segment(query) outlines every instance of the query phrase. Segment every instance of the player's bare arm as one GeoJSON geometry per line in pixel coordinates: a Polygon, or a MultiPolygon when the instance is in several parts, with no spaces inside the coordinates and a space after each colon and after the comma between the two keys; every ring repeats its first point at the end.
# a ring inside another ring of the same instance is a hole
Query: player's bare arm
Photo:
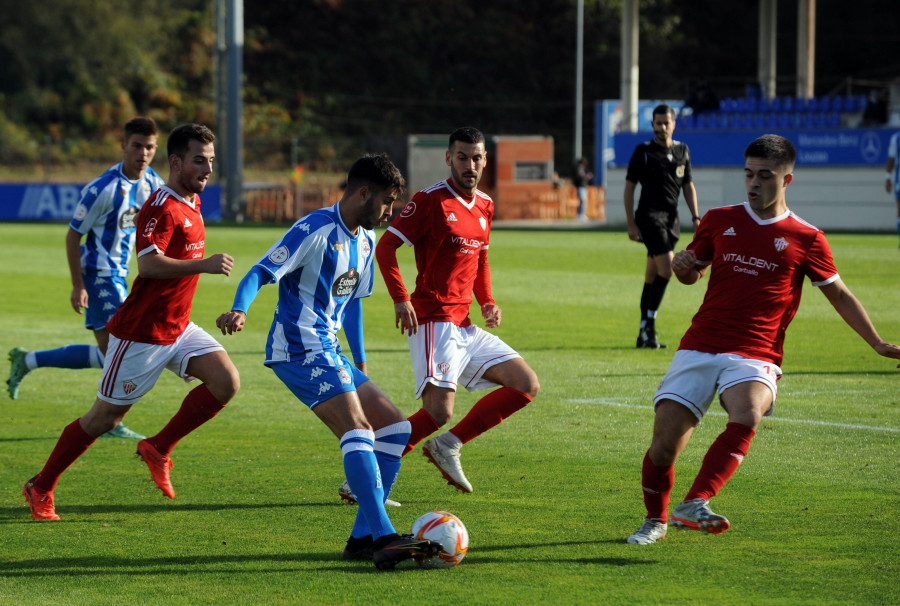
{"type": "Polygon", "coordinates": [[[402,301],[395,303],[395,327],[399,328],[401,332],[409,336],[418,333],[418,323],[415,311],[410,301],[402,301]]]}
{"type": "Polygon", "coordinates": [[[219,316],[216,321],[216,325],[221,331],[223,335],[230,335],[242,330],[246,321],[246,315],[243,311],[233,310],[219,316]]]}
{"type": "Polygon", "coordinates": [[[70,228],[67,233],[65,246],[70,274],[73,287],[70,297],[70,304],[76,313],[81,314],[83,309],[88,307],[88,295],[84,285],[81,264],[80,246],[82,234],[70,228]]]}
{"type": "Polygon", "coordinates": [[[139,275],[144,278],[153,279],[164,279],[182,277],[204,273],[230,275],[235,260],[229,255],[224,253],[218,253],[207,258],[183,260],[170,258],[160,253],[148,253],[138,257],[138,263],[139,275]]]}
{"type": "Polygon", "coordinates": [[[697,259],[695,253],[690,250],[686,249],[674,254],[672,261],[672,269],[678,280],[684,284],[689,285],[696,283],[702,276],[706,268],[699,268],[697,265],[697,259]]]}
{"type": "Polygon", "coordinates": [[[481,309],[482,316],[485,320],[485,328],[495,328],[499,326],[501,322],[502,310],[496,303],[489,303],[482,306],[481,309]]]}
{"type": "Polygon", "coordinates": [[[634,194],[637,184],[630,181],[626,180],[624,195],[624,199],[629,239],[636,242],[643,242],[634,218],[634,194]]]}
{"type": "Polygon", "coordinates": [[[844,321],[860,335],[879,355],[895,359],[900,359],[900,346],[886,342],[880,337],[862,305],[845,284],[842,280],[838,279],[831,283],[820,287],[823,293],[844,321]]]}
{"type": "Polygon", "coordinates": [[[685,201],[692,216],[692,223],[695,228],[699,225],[700,219],[700,213],[697,193],[693,182],[690,182],[684,185],[683,189],[685,201]]]}

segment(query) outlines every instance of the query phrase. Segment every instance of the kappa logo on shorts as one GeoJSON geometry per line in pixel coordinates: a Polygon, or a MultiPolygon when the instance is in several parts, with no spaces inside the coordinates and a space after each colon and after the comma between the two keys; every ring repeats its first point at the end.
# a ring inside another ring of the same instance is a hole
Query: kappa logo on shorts
{"type": "Polygon", "coordinates": [[[317,354],[313,353],[308,353],[305,358],[303,362],[304,365],[307,365],[315,361],[317,357],[317,354]]]}
{"type": "Polygon", "coordinates": [[[338,369],[338,374],[340,381],[344,384],[351,384],[352,380],[350,373],[343,367],[338,369]]]}
{"type": "Polygon", "coordinates": [[[107,302],[104,303],[103,307],[103,311],[112,311],[117,309],[117,306],[107,301],[107,302]]]}
{"type": "Polygon", "coordinates": [[[108,290],[105,287],[98,292],[98,297],[104,299],[109,297],[112,293],[108,290]]]}
{"type": "Polygon", "coordinates": [[[125,394],[130,394],[138,387],[132,380],[128,380],[123,382],[122,386],[125,394]]]}
{"type": "Polygon", "coordinates": [[[326,393],[333,388],[333,385],[327,382],[323,382],[319,384],[319,386],[318,395],[322,395],[326,393]]]}
{"type": "Polygon", "coordinates": [[[316,367],[312,369],[310,377],[311,379],[315,379],[322,375],[325,371],[321,368],[320,367],[316,367]]]}

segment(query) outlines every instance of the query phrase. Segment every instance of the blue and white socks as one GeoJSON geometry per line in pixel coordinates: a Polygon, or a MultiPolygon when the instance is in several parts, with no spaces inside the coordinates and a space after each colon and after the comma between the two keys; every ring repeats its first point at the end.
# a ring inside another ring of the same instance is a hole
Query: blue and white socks
{"type": "Polygon", "coordinates": [[[402,454],[410,435],[411,427],[410,422],[405,420],[382,428],[374,432],[364,432],[364,430],[354,430],[345,434],[341,441],[347,480],[361,505],[350,537],[361,538],[371,534],[374,539],[394,532],[383,506],[384,501],[389,496],[400,470],[402,454]],[[377,466],[376,472],[380,481],[380,514],[387,522],[386,527],[382,522],[378,522],[382,530],[375,530],[375,526],[370,523],[370,519],[360,494],[355,487],[349,471],[347,455],[348,449],[344,446],[353,444],[350,440],[358,440],[360,436],[358,432],[363,432],[372,435],[372,450],[377,466]],[[387,527],[392,529],[387,532],[382,531],[387,527]]]}
{"type": "Polygon", "coordinates": [[[73,369],[96,368],[103,368],[104,356],[97,345],[75,344],[77,345],[67,345],[56,349],[27,352],[24,360],[26,367],[30,370],[42,367],[49,367],[73,369]]]}

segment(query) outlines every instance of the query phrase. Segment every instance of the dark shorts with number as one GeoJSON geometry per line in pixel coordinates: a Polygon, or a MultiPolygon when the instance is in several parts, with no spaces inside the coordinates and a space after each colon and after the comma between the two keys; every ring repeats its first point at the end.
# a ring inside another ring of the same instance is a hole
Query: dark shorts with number
{"type": "Polygon", "coordinates": [[[672,212],[656,210],[642,212],[639,208],[635,215],[635,222],[640,232],[642,240],[648,250],[648,256],[655,256],[668,253],[673,251],[680,235],[680,226],[677,212],[672,212]]]}

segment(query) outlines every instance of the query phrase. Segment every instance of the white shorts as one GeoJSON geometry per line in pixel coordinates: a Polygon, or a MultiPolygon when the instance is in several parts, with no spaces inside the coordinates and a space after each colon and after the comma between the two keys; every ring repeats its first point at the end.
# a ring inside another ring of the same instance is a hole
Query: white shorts
{"type": "Polygon", "coordinates": [[[700,419],[706,414],[717,391],[719,394],[729,388],[742,382],[753,381],[761,382],[769,387],[772,393],[772,405],[765,415],[771,414],[777,394],[777,380],[782,376],[782,370],[775,364],[730,353],[720,354],[712,354],[689,350],[678,350],[675,355],[667,373],[660,384],[654,397],[654,405],[665,399],[673,400],[684,405],[700,419]]]}
{"type": "Polygon", "coordinates": [[[207,354],[224,349],[213,337],[191,321],[184,331],[173,344],[165,345],[150,344],[120,339],[110,334],[108,347],[98,391],[98,398],[109,403],[121,405],[130,405],[135,403],[153,387],[164,369],[168,369],[189,382],[195,380],[187,372],[188,361],[193,357],[207,354]]]}
{"type": "Polygon", "coordinates": [[[470,391],[493,387],[498,384],[483,379],[482,375],[492,366],[521,356],[498,337],[472,324],[464,328],[449,322],[430,322],[420,326],[417,333],[408,337],[411,357],[415,374],[416,398],[420,398],[426,384],[430,383],[437,386],[456,390],[459,383],[470,391]]]}

